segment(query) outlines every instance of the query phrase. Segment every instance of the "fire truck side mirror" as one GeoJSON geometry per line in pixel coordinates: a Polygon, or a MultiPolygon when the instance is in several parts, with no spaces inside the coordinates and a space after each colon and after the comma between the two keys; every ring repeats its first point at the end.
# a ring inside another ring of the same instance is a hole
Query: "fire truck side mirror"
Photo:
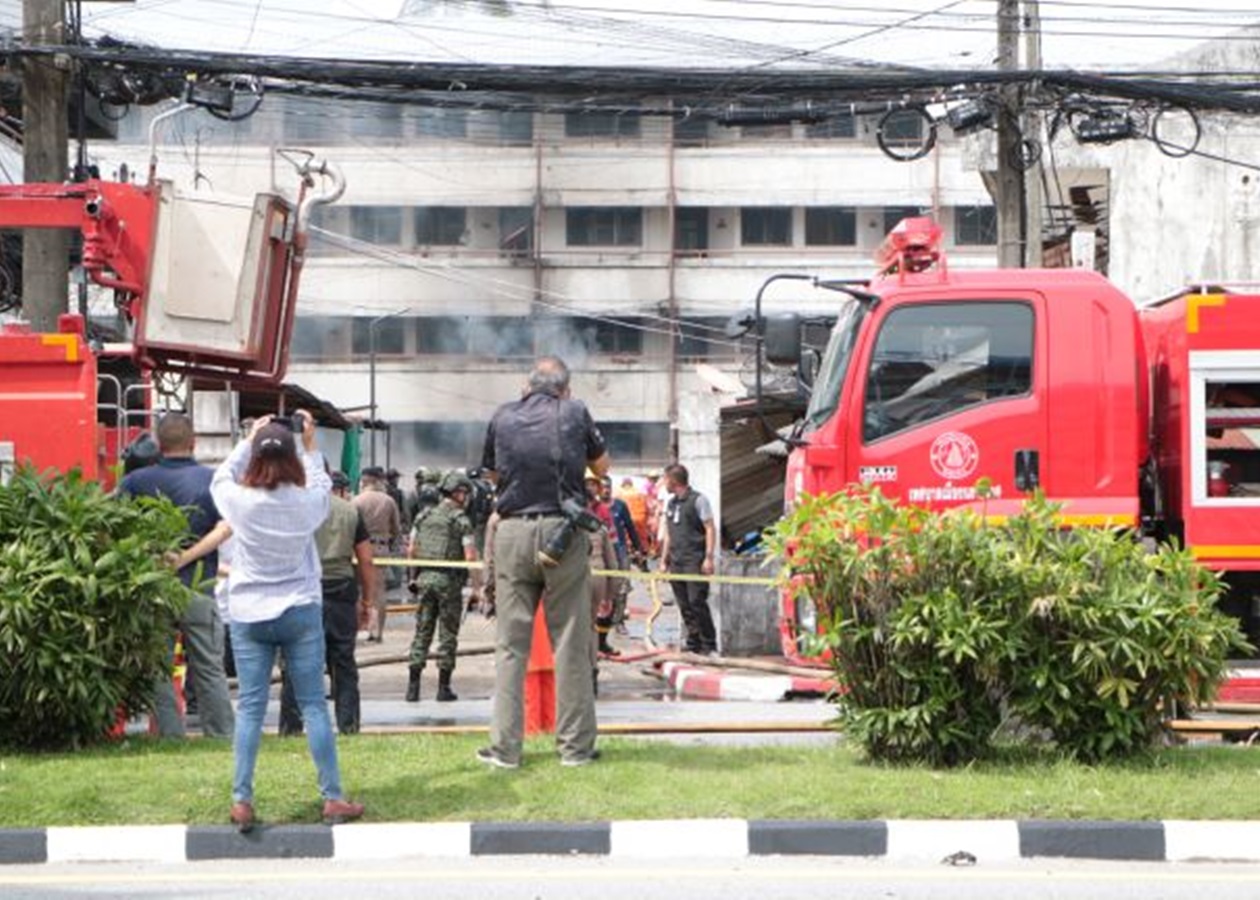
{"type": "Polygon", "coordinates": [[[777,314],[763,319],[763,341],[765,360],[771,364],[795,367],[799,366],[801,355],[801,318],[795,314],[777,314]]]}

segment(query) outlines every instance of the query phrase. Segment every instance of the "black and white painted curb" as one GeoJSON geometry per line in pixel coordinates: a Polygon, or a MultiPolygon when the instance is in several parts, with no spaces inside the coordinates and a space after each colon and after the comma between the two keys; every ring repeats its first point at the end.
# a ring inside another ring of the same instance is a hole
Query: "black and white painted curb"
{"type": "Polygon", "coordinates": [[[338,826],[262,825],[246,836],[227,826],[143,826],[0,829],[0,864],[91,862],[172,862],[256,858],[322,858],[356,860],[503,855],[584,855],[625,858],[740,858],[765,855],[843,856],[938,862],[953,858],[981,864],[1039,857],[1137,861],[1225,861],[1260,862],[1260,821],[1234,822],[983,821],[907,820],[877,821],[755,821],[724,819],[571,823],[358,823],[338,826]]]}

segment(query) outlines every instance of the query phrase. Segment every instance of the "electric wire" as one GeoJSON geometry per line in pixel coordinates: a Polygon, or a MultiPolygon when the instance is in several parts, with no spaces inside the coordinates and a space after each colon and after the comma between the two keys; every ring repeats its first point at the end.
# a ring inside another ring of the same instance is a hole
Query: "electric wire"
{"type": "MultiPolygon", "coordinates": [[[[510,300],[527,301],[544,308],[576,317],[596,321],[646,333],[673,336],[683,327],[720,332],[720,328],[700,325],[683,319],[675,319],[645,312],[635,312],[634,318],[663,323],[663,327],[645,326],[612,316],[604,315],[574,306],[574,297],[552,290],[537,291],[531,286],[524,286],[500,279],[475,275],[469,270],[446,263],[424,263],[407,255],[366,241],[318,227],[311,227],[311,232],[331,244],[394,266],[436,276],[463,286],[477,288],[510,300]]],[[[719,341],[710,339],[710,343],[717,343],[735,347],[741,346],[739,341],[727,339],[719,341]]]]}
{"type": "MultiPolygon", "coordinates": [[[[609,14],[632,16],[636,19],[665,17],[698,19],[739,24],[747,22],[868,27],[898,27],[886,21],[888,17],[921,17],[954,18],[974,21],[991,17],[989,12],[950,12],[945,9],[923,9],[906,6],[881,7],[869,4],[778,2],[771,0],[715,0],[691,4],[695,9],[658,9],[642,7],[514,0],[510,9],[515,20],[538,18],[556,22],[582,22],[568,13],[581,13],[608,20],[609,14]],[[749,16],[745,11],[752,8],[814,13],[807,17],[765,14],[749,16]],[[868,14],[884,18],[877,20],[845,19],[817,14],[838,12],[847,15],[868,14]],[[739,13],[705,12],[706,7],[738,7],[739,13]]],[[[1094,25],[1148,23],[1184,27],[1242,28],[1255,24],[1255,18],[1226,22],[1211,21],[1217,16],[1247,16],[1247,8],[1221,8],[1140,4],[1041,1],[1041,8],[1089,9],[1092,15],[1066,16],[1041,15],[1043,21],[1087,22],[1094,25]],[[1193,19],[1162,20],[1151,18],[1160,13],[1197,16],[1193,19]],[[1099,11],[1134,12],[1134,17],[1098,16],[1099,11]]],[[[359,25],[400,25],[423,22],[427,27],[473,32],[465,27],[477,15],[427,17],[417,13],[392,19],[314,10],[305,5],[270,5],[271,11],[285,16],[359,25]]],[[[208,0],[201,5],[248,10],[261,0],[208,0]]],[[[93,25],[135,11],[104,10],[88,18],[93,25]]],[[[158,0],[152,5],[141,6],[145,15],[172,4],[175,0],[158,0]]]]}
{"type": "MultiPolygon", "coordinates": [[[[658,18],[723,22],[868,28],[873,29],[870,33],[840,40],[837,45],[894,29],[914,30],[981,31],[990,34],[993,30],[989,14],[971,13],[949,13],[948,9],[971,0],[956,0],[938,8],[922,10],[866,7],[858,9],[844,6],[845,11],[874,13],[881,17],[900,16],[905,18],[893,21],[854,19],[839,19],[828,17],[796,17],[786,18],[769,14],[723,14],[681,9],[655,9],[630,7],[583,6],[571,3],[555,4],[545,7],[525,3],[522,7],[560,11],[571,10],[591,13],[618,14],[643,18],[658,18]],[[965,19],[975,25],[952,25],[947,22],[918,25],[911,24],[932,17],[965,19]]],[[[1178,19],[1174,20],[1152,19],[1149,10],[1141,21],[1143,25],[1183,29],[1187,27],[1204,26],[1214,28],[1244,28],[1255,25],[1255,19],[1233,22],[1218,22],[1178,19]]],[[[1043,16],[1042,23],[1070,22],[1075,23],[1133,25],[1134,19],[1111,19],[1095,16],[1043,16]]],[[[1145,32],[1132,32],[1128,36],[1145,36],[1145,32]]],[[[1049,28],[1050,33],[1072,34],[1049,28]]]]}
{"type": "MultiPolygon", "coordinates": [[[[445,16],[437,16],[435,25],[435,19],[431,18],[423,18],[423,16],[412,16],[418,21],[422,21],[425,26],[420,33],[410,32],[416,34],[417,38],[424,39],[426,34],[434,32],[442,27],[442,21],[445,21],[445,16]]],[[[515,18],[528,18],[528,16],[520,16],[518,11],[532,9],[538,13],[547,16],[547,21],[552,21],[556,20],[556,15],[550,10],[544,9],[532,4],[518,4],[513,5],[514,14],[515,18]]],[[[765,59],[771,59],[778,55],[782,56],[782,48],[767,50],[767,53],[775,55],[765,55],[765,59]]],[[[235,5],[239,7],[244,0],[238,1],[238,4],[232,4],[230,0],[219,0],[218,5],[225,5],[230,6],[235,5]]],[[[456,28],[451,30],[451,35],[469,33],[466,28],[462,29],[456,28]]],[[[990,26],[986,25],[979,29],[980,33],[988,34],[990,26]]],[[[490,35],[490,37],[501,37],[501,32],[497,32],[490,35]]],[[[1096,25],[1096,19],[1091,17],[1091,28],[1096,25]]],[[[402,28],[402,24],[395,24],[391,20],[391,26],[396,26],[396,28],[402,28]]],[[[621,26],[626,26],[626,28],[633,28],[633,23],[626,25],[622,22],[621,26]]],[[[375,19],[369,19],[375,23],[381,23],[381,20],[375,19]]],[[[611,23],[612,19],[605,19],[606,23],[611,23]]],[[[637,15],[642,10],[634,10],[637,15]]],[[[858,63],[849,62],[850,66],[858,63]]],[[[1181,33],[1181,37],[1187,36],[1181,33]]],[[[313,13],[309,15],[319,15],[313,13]]],[[[571,39],[568,43],[573,43],[571,39]]]]}

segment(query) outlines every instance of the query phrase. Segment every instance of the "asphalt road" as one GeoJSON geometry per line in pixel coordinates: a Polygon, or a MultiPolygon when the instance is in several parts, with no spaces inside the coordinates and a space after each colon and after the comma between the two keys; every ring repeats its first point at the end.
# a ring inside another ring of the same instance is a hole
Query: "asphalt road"
{"type": "Polygon", "coordinates": [[[0,868],[0,895],[9,900],[70,900],[74,898],[141,898],[297,900],[342,900],[369,895],[376,900],[423,897],[475,900],[648,900],[684,897],[688,900],[732,900],[738,898],[809,900],[875,900],[927,898],[942,900],[1064,900],[1068,898],[1107,898],[1111,900],[1203,900],[1251,900],[1260,894],[1260,866],[1136,863],[1096,863],[1039,860],[1005,865],[956,868],[935,864],[913,865],[807,857],[770,857],[723,861],[642,861],[575,858],[481,858],[472,859],[347,863],[313,860],[275,861],[223,861],[166,866],[142,865],[91,865],[17,866],[0,868]]]}

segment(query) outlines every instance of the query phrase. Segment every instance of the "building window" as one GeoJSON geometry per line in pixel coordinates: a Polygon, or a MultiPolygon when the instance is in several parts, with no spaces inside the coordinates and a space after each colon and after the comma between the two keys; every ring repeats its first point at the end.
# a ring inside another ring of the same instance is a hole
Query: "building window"
{"type": "Polygon", "coordinates": [[[345,245],[345,238],[350,229],[348,207],[333,205],[317,205],[312,209],[309,221],[309,237],[308,256],[332,256],[349,252],[345,245]]]}
{"type": "Polygon", "coordinates": [[[852,114],[841,114],[823,121],[810,124],[806,127],[806,137],[813,139],[851,139],[857,136],[856,119],[852,114]]]}
{"type": "Polygon", "coordinates": [[[565,118],[565,137],[637,137],[640,133],[640,118],[637,113],[629,112],[624,113],[604,112],[583,112],[579,113],[566,113],[565,118]]]}
{"type": "Polygon", "coordinates": [[[295,319],[289,347],[290,355],[293,359],[320,359],[326,355],[325,338],[335,320],[329,317],[299,316],[295,319]]]}
{"type": "Polygon", "coordinates": [[[805,244],[811,246],[853,246],[857,243],[856,209],[852,207],[810,207],[805,210],[805,244]]]}
{"type": "MultiPolygon", "coordinates": [[[[419,454],[418,458],[428,465],[465,467],[472,461],[480,458],[481,445],[486,431],[486,423],[464,422],[437,422],[429,421],[409,423],[408,429],[419,454]]],[[[394,425],[395,439],[401,436],[403,429],[394,425]]]]}
{"type": "Polygon", "coordinates": [[[708,142],[710,123],[709,119],[696,116],[690,116],[674,120],[673,127],[673,141],[676,146],[705,146],[708,142]]]}
{"type": "Polygon", "coordinates": [[[906,218],[919,217],[922,211],[916,206],[894,206],[883,208],[883,231],[886,236],[899,222],[906,218]]]}
{"type": "Polygon", "coordinates": [[[570,208],[566,210],[566,241],[569,246],[642,246],[642,210],[636,207],[590,207],[586,208],[570,208]]]}
{"type": "Polygon", "coordinates": [[[463,207],[432,206],[415,208],[414,213],[415,243],[420,246],[454,246],[462,243],[466,229],[467,210],[463,207]]]}
{"type": "Polygon", "coordinates": [[[790,246],[792,242],[792,234],[791,209],[784,207],[743,207],[741,211],[741,244],[751,246],[790,246]]]}
{"type": "Polygon", "coordinates": [[[924,115],[915,109],[907,109],[894,112],[882,120],[882,134],[885,142],[891,146],[904,145],[916,146],[922,144],[925,121],[924,115]]]}
{"type": "Polygon", "coordinates": [[[954,209],[955,245],[997,245],[997,221],[996,208],[992,206],[961,206],[954,209]]]}
{"type": "Polygon", "coordinates": [[[790,139],[792,135],[792,127],[790,123],[775,123],[769,124],[744,125],[740,127],[741,138],[753,140],[777,140],[790,139]]]}
{"type": "Polygon", "coordinates": [[[1034,315],[1029,305],[1012,302],[928,304],[906,307],[891,312],[881,328],[870,362],[863,420],[863,440],[872,441],[988,401],[1023,395],[1031,390],[1034,315]]]}
{"type": "Polygon", "coordinates": [[[388,103],[358,103],[344,114],[349,122],[350,132],[353,136],[363,138],[401,138],[403,134],[402,106],[388,103]]]}
{"type": "Polygon", "coordinates": [[[329,144],[329,123],[340,123],[341,118],[327,116],[328,107],[313,100],[293,97],[285,97],[283,108],[283,134],[286,141],[305,143],[329,144]]]}
{"type": "Polygon", "coordinates": [[[467,352],[468,342],[468,320],[464,317],[423,316],[416,319],[416,344],[418,353],[433,355],[463,355],[467,352]]]}
{"type": "Polygon", "coordinates": [[[464,138],[467,134],[467,112],[462,109],[422,108],[416,113],[416,135],[439,138],[464,138]]]}
{"type": "Polygon", "coordinates": [[[724,326],[727,320],[719,317],[684,318],[679,324],[677,354],[680,359],[708,359],[730,356],[734,350],[735,342],[725,336],[724,326]]]}
{"type": "Polygon", "coordinates": [[[355,317],[352,323],[352,353],[357,356],[368,356],[373,352],[372,342],[375,341],[375,354],[380,355],[403,355],[406,351],[406,335],[412,328],[411,320],[403,317],[392,317],[377,321],[374,317],[355,317]],[[372,321],[376,321],[375,329],[371,327],[372,321]]]}
{"type": "Polygon", "coordinates": [[[455,356],[469,355],[502,359],[527,358],[533,356],[533,327],[529,318],[503,317],[426,316],[417,319],[416,342],[417,352],[421,354],[455,356]]]}
{"type": "Polygon", "coordinates": [[[347,360],[352,356],[355,316],[311,316],[299,315],[294,322],[294,328],[290,343],[290,350],[292,358],[307,361],[347,360]]]}
{"type": "Polygon", "coordinates": [[[600,429],[605,439],[610,457],[618,461],[619,467],[633,468],[632,463],[637,463],[639,468],[647,468],[647,464],[665,460],[668,456],[669,442],[669,425],[665,422],[598,422],[600,429]]]}
{"type": "Polygon", "coordinates": [[[515,146],[528,146],[533,144],[533,114],[529,112],[507,111],[501,111],[497,113],[499,139],[504,145],[515,146]]]}
{"type": "Polygon", "coordinates": [[[504,359],[533,357],[533,334],[532,323],[529,318],[507,317],[481,317],[469,319],[467,323],[467,352],[471,355],[504,359]]]}
{"type": "Polygon", "coordinates": [[[353,206],[349,208],[350,214],[350,235],[356,240],[375,244],[397,246],[401,244],[402,222],[402,209],[398,207],[376,206],[353,206]]]}
{"type": "Polygon", "coordinates": [[[533,249],[533,209],[529,207],[505,207],[499,209],[499,248],[506,256],[526,255],[533,249]]]}
{"type": "Polygon", "coordinates": [[[707,250],[709,246],[709,209],[705,207],[677,207],[675,213],[675,229],[674,246],[676,250],[693,252],[707,250]]]}
{"type": "Polygon", "coordinates": [[[642,354],[643,330],[638,319],[617,321],[595,321],[594,348],[600,353],[616,355],[638,355],[642,354]]]}

